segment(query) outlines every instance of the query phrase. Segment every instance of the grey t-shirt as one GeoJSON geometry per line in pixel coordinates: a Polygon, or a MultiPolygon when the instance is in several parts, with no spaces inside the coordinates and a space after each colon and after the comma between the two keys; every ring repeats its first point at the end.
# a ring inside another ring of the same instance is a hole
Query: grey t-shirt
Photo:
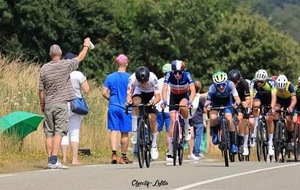
{"type": "Polygon", "coordinates": [[[73,89],[72,86],[70,78],[70,73],[78,68],[79,64],[79,63],[75,57],[74,59],[54,61],[51,61],[43,65],[40,72],[39,86],[39,90],[43,90],[45,93],[45,105],[47,105],[60,102],[66,102],[71,100],[75,98],[76,97],[73,89]]]}
{"type": "Polygon", "coordinates": [[[80,97],[82,97],[81,90],[81,85],[85,80],[86,82],[86,77],[79,71],[74,71],[70,74],[71,80],[71,81],[73,88],[75,92],[76,97],[82,98],[80,97]]]}

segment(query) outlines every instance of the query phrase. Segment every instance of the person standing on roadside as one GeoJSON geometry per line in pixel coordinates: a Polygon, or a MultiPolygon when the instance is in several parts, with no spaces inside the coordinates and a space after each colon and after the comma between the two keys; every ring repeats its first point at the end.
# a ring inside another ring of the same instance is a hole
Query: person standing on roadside
{"type": "Polygon", "coordinates": [[[61,60],[62,55],[62,51],[59,45],[55,44],[51,46],[49,54],[51,58],[51,61],[42,66],[40,73],[39,84],[39,95],[41,111],[43,112],[45,117],[44,122],[44,131],[46,139],[45,142],[46,149],[48,156],[48,168],[53,169],[67,169],[68,167],[63,165],[58,161],[57,157],[59,149],[61,145],[61,141],[63,136],[67,135],[69,125],[68,112],[68,102],[75,98],[76,98],[71,82],[70,77],[70,73],[78,68],[79,64],[85,57],[91,43],[90,38],[85,38],[83,44],[83,48],[77,57],[73,59],[67,60],[61,60]]]}
{"type": "MultiPolygon", "coordinates": [[[[67,161],[67,150],[69,143],[70,142],[71,142],[72,154],[72,164],[75,165],[79,165],[80,163],[78,159],[79,143],[79,135],[81,123],[84,117],[85,116],[77,114],[73,112],[72,112],[70,106],[69,109],[68,113],[69,117],[69,128],[67,136],[63,136],[61,144],[62,154],[63,158],[63,162],[66,163],[67,161]]],[[[89,85],[85,75],[82,72],[78,71],[73,71],[70,75],[72,86],[75,92],[76,97],[80,98],[84,97],[83,96],[82,92],[86,94],[90,91],[89,85]]],[[[76,55],[72,53],[68,53],[63,57],[66,59],[72,59],[76,57],[76,55]]]]}
{"type": "Polygon", "coordinates": [[[206,97],[207,94],[199,94],[202,89],[202,85],[200,81],[195,81],[195,83],[196,95],[194,99],[193,104],[192,112],[194,112],[193,116],[192,117],[189,121],[190,129],[192,135],[191,140],[187,143],[189,143],[189,152],[188,159],[196,161],[204,158],[204,154],[200,152],[200,149],[202,142],[204,128],[206,128],[206,113],[203,113],[203,110],[206,97]]]}
{"type": "MultiPolygon", "coordinates": [[[[162,109],[160,105],[161,104],[163,103],[162,98],[162,91],[165,78],[165,77],[167,73],[168,72],[172,71],[172,65],[169,63],[166,64],[164,64],[162,69],[163,75],[163,77],[158,80],[158,88],[160,92],[161,98],[161,102],[156,105],[157,113],[157,117],[158,131],[159,133],[163,131],[163,127],[165,124],[165,129],[167,133],[169,132],[170,118],[169,107],[166,107],[162,113],[162,109]]],[[[167,103],[169,104],[170,91],[170,87],[167,92],[167,103]]],[[[169,141],[167,137],[166,139],[166,143],[167,147],[169,147],[168,144],[169,141]]]]}
{"type": "Polygon", "coordinates": [[[128,142],[129,144],[128,136],[132,129],[131,126],[131,117],[124,112],[126,100],[128,80],[130,76],[126,71],[128,64],[128,58],[124,54],[120,54],[116,59],[115,62],[118,67],[118,71],[108,75],[105,80],[104,85],[102,89],[102,95],[105,99],[109,101],[108,116],[108,130],[110,130],[110,143],[112,152],[111,161],[112,164],[125,164],[134,163],[128,159],[127,155],[128,142]],[[118,133],[121,132],[121,156],[117,162],[117,149],[118,133]]]}

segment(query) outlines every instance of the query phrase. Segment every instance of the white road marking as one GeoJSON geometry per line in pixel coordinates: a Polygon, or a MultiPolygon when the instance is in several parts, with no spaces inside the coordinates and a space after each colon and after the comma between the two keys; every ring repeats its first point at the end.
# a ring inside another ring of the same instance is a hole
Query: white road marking
{"type": "Polygon", "coordinates": [[[273,170],[281,168],[290,167],[297,165],[300,165],[300,163],[294,163],[296,164],[285,165],[281,165],[279,166],[255,170],[242,173],[235,174],[218,178],[204,181],[188,185],[173,189],[174,190],[184,190],[189,189],[202,185],[214,182],[236,177],[250,174],[257,173],[264,171],[273,170]]]}

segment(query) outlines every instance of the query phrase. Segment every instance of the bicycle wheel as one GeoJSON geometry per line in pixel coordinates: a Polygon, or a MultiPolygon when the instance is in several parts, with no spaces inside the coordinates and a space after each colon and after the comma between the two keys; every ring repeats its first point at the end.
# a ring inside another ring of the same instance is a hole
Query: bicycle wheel
{"type": "Polygon", "coordinates": [[[257,156],[258,161],[261,161],[263,153],[263,147],[262,149],[263,143],[261,129],[261,125],[259,120],[259,125],[258,123],[256,134],[257,132],[256,137],[256,142],[257,140],[256,144],[257,156]]]}
{"type": "Polygon", "coordinates": [[[149,168],[150,167],[151,157],[151,130],[149,122],[146,126],[147,126],[144,131],[145,133],[145,143],[144,154],[147,168],[149,168]]]}
{"type": "Polygon", "coordinates": [[[173,131],[173,143],[172,141],[173,147],[173,164],[175,167],[177,159],[177,154],[179,143],[179,122],[177,121],[175,121],[173,131]]]}
{"type": "Polygon", "coordinates": [[[276,162],[279,162],[279,157],[281,150],[280,145],[281,147],[281,131],[282,125],[281,121],[278,121],[277,125],[275,127],[275,131],[273,139],[274,143],[274,157],[276,162]]]}
{"type": "Polygon", "coordinates": [[[179,165],[182,165],[183,161],[183,154],[184,148],[182,147],[184,147],[185,131],[184,126],[180,126],[180,130],[181,136],[182,138],[179,137],[179,143],[180,141],[178,148],[178,159],[179,165]]]}
{"type": "Polygon", "coordinates": [[[295,125],[293,137],[293,142],[294,148],[293,146],[294,159],[296,163],[298,161],[299,151],[300,146],[299,145],[299,125],[297,122],[295,125]]]}
{"type": "Polygon", "coordinates": [[[228,167],[229,165],[229,146],[230,142],[228,129],[227,122],[224,120],[222,120],[221,127],[222,131],[221,138],[221,143],[223,144],[222,146],[223,150],[222,150],[224,158],[225,166],[228,167]]]}
{"type": "MultiPolygon", "coordinates": [[[[261,122],[261,128],[260,126],[262,137],[262,150],[264,161],[267,161],[268,146],[268,142],[267,129],[266,122],[264,121],[261,122]]],[[[272,158],[270,155],[270,160],[272,160],[272,158]]]]}
{"type": "Polygon", "coordinates": [[[137,141],[138,151],[138,155],[139,167],[142,168],[143,168],[145,159],[144,155],[145,143],[144,139],[145,137],[144,138],[145,123],[143,119],[140,119],[139,124],[138,122],[137,135],[137,141]]]}

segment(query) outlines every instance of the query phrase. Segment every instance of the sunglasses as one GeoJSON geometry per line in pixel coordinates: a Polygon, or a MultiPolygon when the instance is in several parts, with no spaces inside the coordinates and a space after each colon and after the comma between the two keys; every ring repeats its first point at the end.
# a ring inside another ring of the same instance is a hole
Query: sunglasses
{"type": "Polygon", "coordinates": [[[226,85],[226,83],[220,83],[215,85],[219,88],[224,88],[226,85]]]}
{"type": "Polygon", "coordinates": [[[255,81],[258,83],[262,84],[266,81],[255,81]]]}
{"type": "Polygon", "coordinates": [[[233,81],[233,83],[237,84],[238,83],[240,82],[239,78],[238,80],[233,81]]]}
{"type": "Polygon", "coordinates": [[[182,75],[182,71],[178,70],[176,70],[172,72],[174,73],[172,74],[177,75],[182,75]]]}

